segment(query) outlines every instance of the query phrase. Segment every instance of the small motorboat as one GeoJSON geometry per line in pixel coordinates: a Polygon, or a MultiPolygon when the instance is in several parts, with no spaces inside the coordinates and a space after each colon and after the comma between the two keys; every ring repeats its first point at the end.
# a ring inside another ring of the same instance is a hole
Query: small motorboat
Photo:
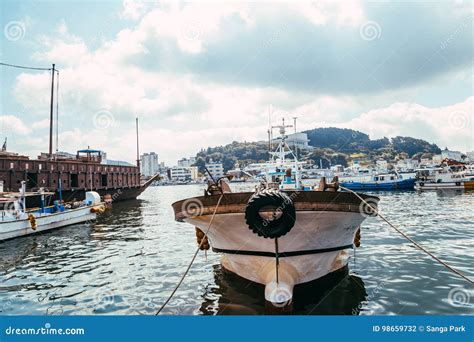
{"type": "Polygon", "coordinates": [[[91,222],[95,220],[98,213],[102,213],[105,209],[105,206],[97,192],[91,191],[85,192],[86,199],[80,202],[68,203],[64,204],[60,201],[56,200],[53,206],[45,206],[46,200],[49,196],[53,196],[56,193],[43,191],[33,192],[27,192],[24,180],[19,193],[0,193],[0,203],[3,207],[1,212],[0,229],[0,241],[37,233],[70,225],[85,222],[91,222]],[[26,209],[26,198],[30,196],[40,196],[42,207],[26,209]]]}
{"type": "Polygon", "coordinates": [[[360,226],[367,216],[372,216],[379,200],[376,196],[359,194],[371,206],[368,206],[353,193],[340,191],[336,176],[331,183],[326,183],[325,177],[321,179],[319,185],[312,187],[303,186],[300,180],[301,164],[286,142],[285,127],[284,123],[279,127],[281,136],[279,144],[275,152],[270,152],[271,157],[265,168],[266,175],[255,191],[243,192],[232,192],[224,177],[209,184],[204,196],[194,197],[181,200],[172,204],[176,221],[189,223],[196,227],[196,235],[201,249],[212,248],[213,252],[222,253],[221,264],[225,269],[251,281],[265,285],[265,298],[272,308],[285,308],[292,303],[294,285],[311,282],[348,265],[349,254],[346,250],[352,248],[360,233],[360,226]]]}

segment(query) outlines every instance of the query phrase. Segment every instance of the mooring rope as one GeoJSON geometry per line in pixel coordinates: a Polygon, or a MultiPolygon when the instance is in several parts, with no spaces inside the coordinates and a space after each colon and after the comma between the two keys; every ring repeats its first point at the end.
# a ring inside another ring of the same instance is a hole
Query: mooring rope
{"type": "MultiPolygon", "coordinates": [[[[203,238],[200,243],[195,252],[186,270],[170,295],[160,308],[158,310],[155,315],[159,315],[161,311],[162,311],[172,298],[184,280],[196,258],[201,247],[205,240],[204,238],[203,238]]],[[[208,236],[207,235],[210,230],[216,213],[222,199],[224,195],[224,193],[222,193],[218,200],[210,221],[204,236],[208,236]]]]}
{"type": "Polygon", "coordinates": [[[449,270],[454,273],[458,275],[470,283],[474,285],[474,281],[465,275],[460,271],[451,266],[420,245],[406,234],[390,222],[374,207],[362,198],[362,197],[352,190],[344,187],[340,186],[341,189],[352,193],[357,197],[379,216],[379,217],[406,239],[414,245],[420,250],[425,253],[444,266],[449,270]]]}

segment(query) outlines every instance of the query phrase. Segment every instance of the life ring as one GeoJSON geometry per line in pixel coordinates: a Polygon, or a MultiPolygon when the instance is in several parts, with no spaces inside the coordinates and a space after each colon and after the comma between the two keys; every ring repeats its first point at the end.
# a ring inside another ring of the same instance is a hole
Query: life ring
{"type": "Polygon", "coordinates": [[[296,211],[293,202],[289,196],[282,192],[272,189],[264,189],[252,195],[247,204],[245,212],[245,219],[249,229],[259,236],[266,238],[277,238],[286,234],[293,228],[296,220],[296,211]],[[271,218],[263,218],[260,213],[266,206],[270,210],[274,210],[273,217],[271,218]],[[276,213],[278,213],[278,217],[276,217],[276,213]]]}

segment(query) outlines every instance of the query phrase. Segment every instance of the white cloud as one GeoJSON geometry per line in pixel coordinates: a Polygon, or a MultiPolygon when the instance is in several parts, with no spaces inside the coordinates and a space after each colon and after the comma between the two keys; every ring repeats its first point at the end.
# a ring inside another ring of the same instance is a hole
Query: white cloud
{"type": "Polygon", "coordinates": [[[145,1],[135,0],[124,0],[123,3],[123,9],[121,15],[122,19],[130,19],[135,20],[139,19],[144,12],[146,8],[146,3],[145,1]]]}
{"type": "MultiPolygon", "coordinates": [[[[113,40],[107,41],[94,50],[90,49],[83,38],[71,34],[65,22],[60,23],[54,38],[42,36],[40,42],[44,49],[33,57],[38,61],[56,61],[60,70],[60,149],[71,151],[88,146],[107,150],[109,158],[133,161],[135,157],[134,117],[140,116],[141,128],[141,151],[157,151],[163,160],[171,164],[181,157],[195,154],[200,148],[229,143],[235,140],[265,140],[269,106],[274,105],[273,124],[284,114],[288,120],[298,115],[298,130],[309,129],[321,126],[332,126],[354,128],[370,134],[372,138],[399,135],[423,138],[440,145],[472,151],[472,98],[452,106],[430,108],[417,104],[411,97],[412,87],[372,95],[313,93],[307,90],[294,90],[270,85],[263,87],[253,86],[233,80],[221,83],[213,79],[205,81],[196,76],[187,59],[179,59],[178,52],[191,56],[203,54],[209,42],[216,42],[230,34],[224,29],[237,30],[228,23],[237,21],[239,31],[251,32],[259,20],[269,20],[275,10],[267,4],[257,10],[248,3],[213,3],[207,6],[196,3],[183,4],[166,3],[145,12],[141,2],[125,2],[122,17],[137,20],[132,26],[117,33],[113,40]],[[114,126],[105,130],[97,130],[93,122],[95,114],[106,109],[113,116],[114,126]],[[131,61],[135,56],[151,56],[151,65],[144,65],[131,61]],[[155,57],[150,49],[157,46],[165,51],[155,57]],[[450,113],[467,113],[467,123],[457,123],[465,117],[450,113]],[[176,69],[159,68],[167,63],[176,65],[176,69]]],[[[19,134],[28,135],[37,134],[23,145],[23,150],[33,154],[46,149],[49,109],[50,73],[22,73],[17,77],[14,92],[15,97],[29,116],[29,122],[35,122],[28,128],[16,116],[2,116],[2,127],[19,127],[19,134]]],[[[282,4],[291,16],[302,16],[317,28],[333,23],[352,28],[358,38],[358,25],[366,19],[360,2],[318,2],[293,5],[282,4]]],[[[288,36],[289,30],[278,31],[278,38],[288,36]]],[[[260,70],[247,72],[258,78],[260,70]]],[[[293,53],[284,45],[285,53],[292,57],[293,53]]],[[[208,69],[217,70],[222,66],[213,64],[208,69]]],[[[271,49],[279,44],[270,38],[271,49]]],[[[229,48],[238,47],[241,42],[235,41],[229,48]]],[[[268,31],[260,41],[268,41],[268,31]]],[[[234,73],[246,72],[245,68],[234,73]]]]}
{"type": "Polygon", "coordinates": [[[31,129],[24,124],[22,120],[15,116],[11,115],[1,115],[0,118],[0,123],[1,131],[6,133],[22,135],[26,135],[30,133],[31,129]]]}
{"type": "Polygon", "coordinates": [[[463,151],[470,151],[474,150],[473,130],[473,119],[474,97],[470,97],[463,102],[449,106],[434,108],[430,108],[414,103],[395,103],[388,107],[375,109],[366,112],[346,123],[337,126],[356,129],[368,134],[373,138],[392,137],[399,135],[402,136],[410,136],[423,139],[438,144],[442,149],[446,146],[452,149],[457,149],[463,151]]]}

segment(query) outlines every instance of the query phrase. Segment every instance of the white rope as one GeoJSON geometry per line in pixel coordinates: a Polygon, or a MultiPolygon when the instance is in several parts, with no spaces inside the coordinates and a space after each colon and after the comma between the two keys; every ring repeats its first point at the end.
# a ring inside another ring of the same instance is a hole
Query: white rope
{"type": "Polygon", "coordinates": [[[340,186],[341,189],[352,193],[356,196],[380,217],[384,221],[406,239],[409,241],[419,249],[447,268],[449,270],[454,273],[458,275],[470,283],[474,285],[474,281],[472,280],[461,272],[440,259],[432,253],[424,248],[402,231],[390,222],[382,215],[380,213],[377,209],[371,205],[355,192],[353,190],[340,186]]]}
{"type": "MultiPolygon", "coordinates": [[[[158,310],[155,315],[159,315],[161,311],[162,311],[172,298],[184,280],[196,258],[199,251],[205,240],[204,238],[203,238],[200,243],[195,252],[186,270],[170,295],[160,308],[158,310]]],[[[209,232],[217,210],[224,195],[223,193],[222,193],[218,200],[212,216],[205,234],[206,237],[208,233],[209,232]]]]}

